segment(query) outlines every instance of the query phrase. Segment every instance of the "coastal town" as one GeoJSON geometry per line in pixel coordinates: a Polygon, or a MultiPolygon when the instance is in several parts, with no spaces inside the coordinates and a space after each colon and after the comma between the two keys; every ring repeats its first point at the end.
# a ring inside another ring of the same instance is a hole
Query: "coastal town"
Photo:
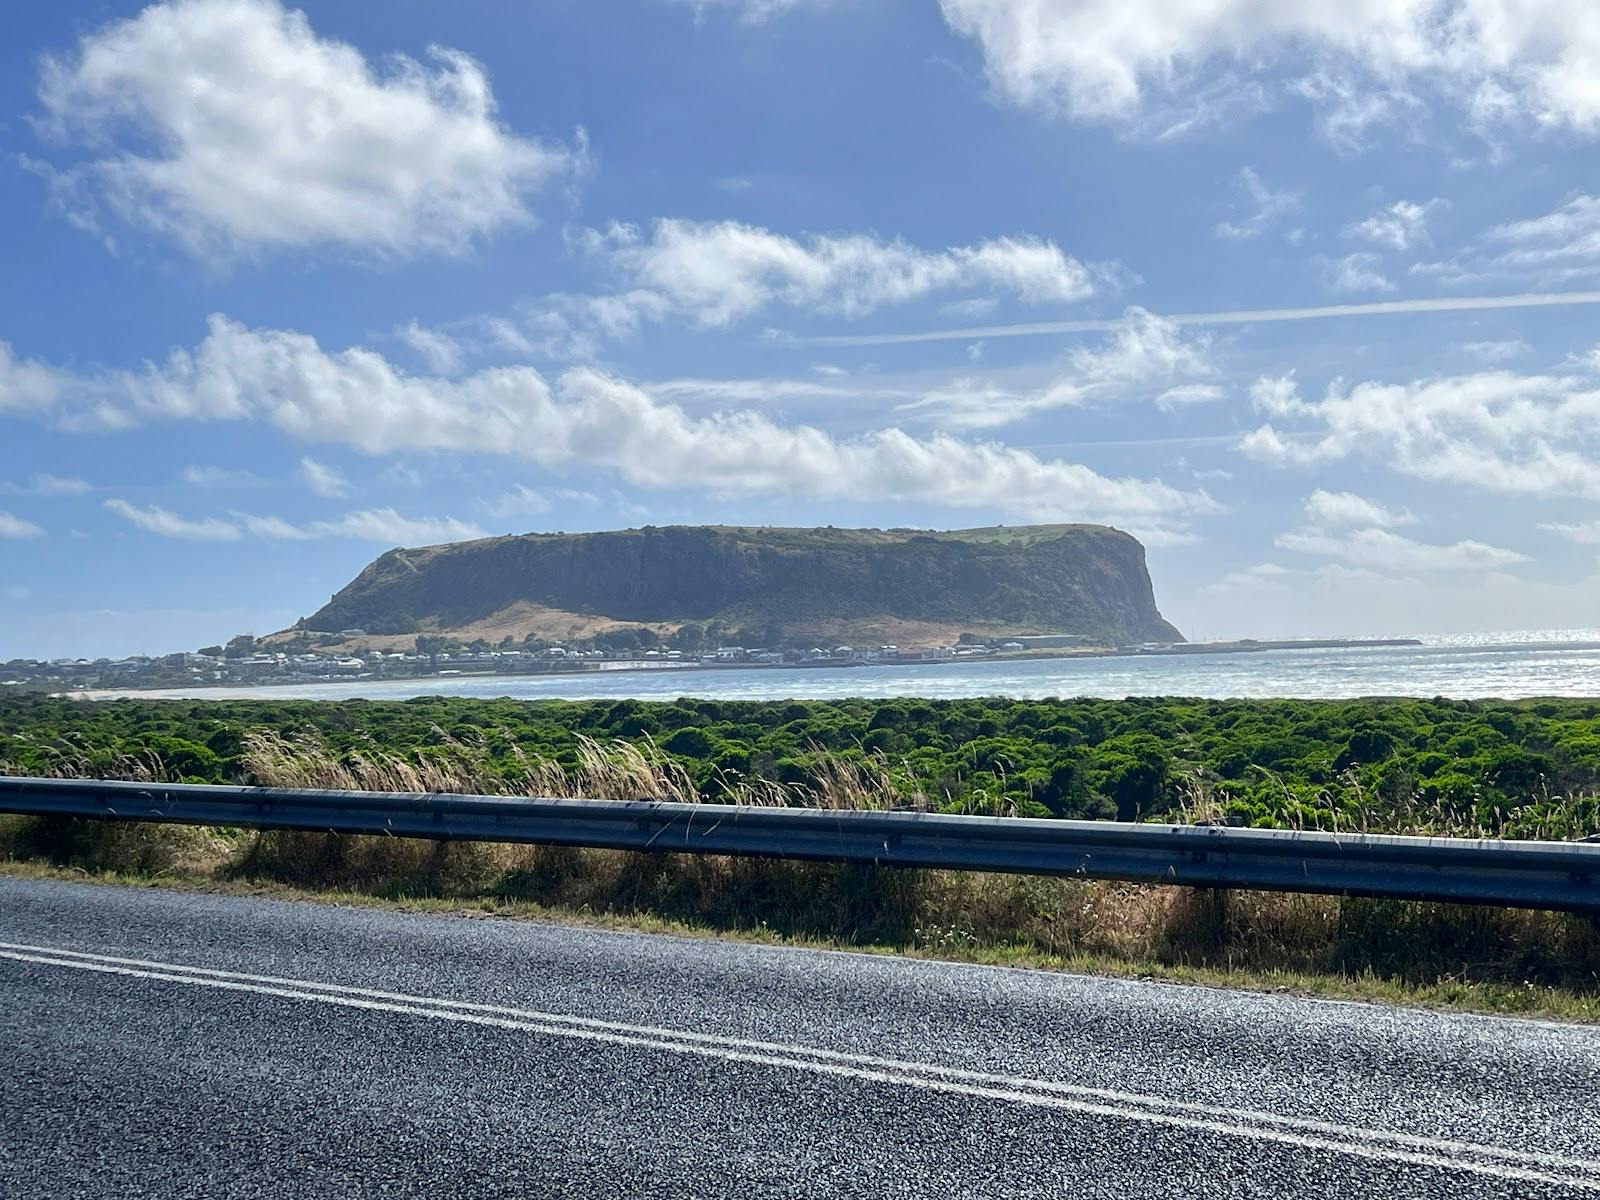
{"type": "Polygon", "coordinates": [[[519,676],[592,671],[845,668],[881,665],[947,664],[980,659],[1241,653],[1271,650],[1416,645],[1413,638],[1253,640],[1102,645],[1079,633],[1021,634],[983,639],[970,634],[949,645],[903,649],[897,645],[769,648],[726,645],[695,652],[667,645],[575,645],[452,643],[421,636],[413,650],[348,649],[367,635],[362,629],[340,630],[331,647],[317,648],[257,639],[247,634],[196,651],[115,659],[16,659],[0,664],[0,688],[63,694],[205,686],[263,686],[328,682],[505,675],[519,676]]]}

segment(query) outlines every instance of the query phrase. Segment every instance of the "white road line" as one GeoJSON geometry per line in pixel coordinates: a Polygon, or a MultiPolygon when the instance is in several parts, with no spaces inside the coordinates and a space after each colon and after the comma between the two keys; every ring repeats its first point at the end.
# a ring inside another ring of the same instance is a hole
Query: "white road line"
{"type": "Polygon", "coordinates": [[[305,1001],[759,1065],[800,1070],[825,1075],[1170,1126],[1198,1132],[1229,1135],[1364,1158],[1600,1191],[1600,1162],[1290,1118],[1248,1110],[1216,1108],[1150,1096],[843,1053],[802,1046],[748,1040],[360,988],[11,943],[0,943],[0,959],[305,1001]]]}
{"type": "Polygon", "coordinates": [[[364,997],[400,1003],[503,1016],[523,1020],[566,1025],[794,1057],[806,1057],[895,1072],[910,1072],[982,1085],[1026,1089],[1239,1123],[1263,1124],[1331,1137],[1390,1144],[1445,1155],[1497,1158],[1565,1171],[1600,1173],[1600,1161],[1334,1123],[1261,1111],[1178,1100],[1146,1093],[1136,1093],[837,1051],[801,1045],[705,1034],[674,1028],[633,1024],[555,1013],[335,984],[83,952],[48,946],[0,942],[0,949],[271,985],[364,997]]]}

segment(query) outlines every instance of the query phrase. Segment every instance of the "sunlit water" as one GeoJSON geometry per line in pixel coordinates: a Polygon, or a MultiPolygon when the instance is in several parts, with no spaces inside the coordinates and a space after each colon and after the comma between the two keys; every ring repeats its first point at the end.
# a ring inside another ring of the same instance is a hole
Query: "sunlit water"
{"type": "Polygon", "coordinates": [[[668,699],[682,696],[750,700],[912,696],[929,698],[1195,696],[1213,698],[1407,696],[1469,698],[1600,695],[1600,630],[1545,631],[1472,635],[1424,636],[1421,647],[1275,651],[1206,655],[950,662],[945,664],[793,669],[640,670],[532,677],[493,676],[162,690],[138,695],[180,698],[303,699],[401,699],[421,695],[530,699],[668,699]]]}

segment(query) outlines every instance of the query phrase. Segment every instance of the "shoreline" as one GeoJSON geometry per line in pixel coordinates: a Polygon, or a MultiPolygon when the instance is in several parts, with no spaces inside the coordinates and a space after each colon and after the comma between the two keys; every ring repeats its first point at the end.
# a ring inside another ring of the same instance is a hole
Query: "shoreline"
{"type": "Polygon", "coordinates": [[[531,671],[465,671],[384,677],[368,675],[328,678],[188,682],[139,688],[96,688],[44,693],[51,696],[87,700],[138,699],[178,691],[331,687],[360,683],[402,684],[406,683],[565,678],[626,674],[679,674],[734,671],[804,671],[915,667],[948,667],[997,662],[1021,663],[1039,661],[1117,658],[1184,657],[1302,650],[1407,648],[1425,645],[1419,637],[1246,640],[1234,642],[1177,643],[1151,648],[1092,647],[1081,649],[1046,649],[945,658],[903,658],[860,660],[821,660],[795,663],[693,662],[680,664],[623,660],[601,665],[531,671]]]}

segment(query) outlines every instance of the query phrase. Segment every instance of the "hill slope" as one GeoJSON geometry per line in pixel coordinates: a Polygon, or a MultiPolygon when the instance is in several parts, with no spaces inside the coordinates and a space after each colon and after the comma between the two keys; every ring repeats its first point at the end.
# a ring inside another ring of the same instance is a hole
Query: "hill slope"
{"type": "Polygon", "coordinates": [[[578,534],[532,534],[386,552],[302,624],[313,631],[361,628],[373,635],[443,633],[489,636],[579,637],[621,624],[668,626],[716,620],[747,629],[779,627],[789,638],[881,638],[914,644],[953,637],[958,631],[1073,632],[1112,642],[1182,639],[1157,611],[1140,542],[1124,532],[1095,525],[1055,525],[950,531],[807,529],[683,526],[578,534]]]}

